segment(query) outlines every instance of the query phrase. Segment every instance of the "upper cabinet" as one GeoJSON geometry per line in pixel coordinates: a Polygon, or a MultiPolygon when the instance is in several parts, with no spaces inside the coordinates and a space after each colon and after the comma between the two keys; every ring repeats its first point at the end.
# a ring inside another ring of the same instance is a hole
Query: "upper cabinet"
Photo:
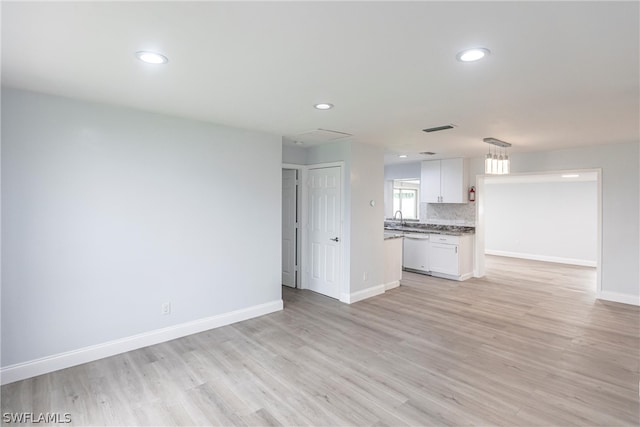
{"type": "Polygon", "coordinates": [[[466,160],[462,158],[456,158],[454,159],[448,159],[428,161],[423,161],[421,169],[421,201],[429,203],[467,203],[467,191],[466,187],[468,181],[466,160]]]}

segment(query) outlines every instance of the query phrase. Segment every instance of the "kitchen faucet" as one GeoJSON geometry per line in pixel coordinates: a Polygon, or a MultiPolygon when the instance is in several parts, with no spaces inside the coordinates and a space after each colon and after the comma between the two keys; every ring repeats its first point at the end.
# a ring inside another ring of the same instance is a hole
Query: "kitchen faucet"
{"type": "Polygon", "coordinates": [[[397,210],[394,214],[393,218],[395,221],[398,213],[400,214],[400,225],[402,226],[406,225],[404,223],[402,212],[401,210],[397,210]]]}

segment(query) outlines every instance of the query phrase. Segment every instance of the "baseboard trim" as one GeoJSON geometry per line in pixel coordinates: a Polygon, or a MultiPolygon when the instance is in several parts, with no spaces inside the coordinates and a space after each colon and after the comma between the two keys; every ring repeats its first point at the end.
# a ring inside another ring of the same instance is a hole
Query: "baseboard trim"
{"type": "Polygon", "coordinates": [[[386,283],[384,284],[385,290],[385,291],[396,288],[400,286],[400,281],[391,281],[393,282],[386,283]]]}
{"type": "Polygon", "coordinates": [[[375,296],[385,293],[385,284],[377,285],[363,290],[358,291],[351,293],[345,293],[341,295],[340,301],[350,304],[369,298],[375,296]]]}
{"type": "Polygon", "coordinates": [[[613,292],[603,291],[598,293],[597,299],[627,304],[638,306],[640,306],[640,296],[636,295],[619,293],[613,292]]]}
{"type": "Polygon", "coordinates": [[[275,312],[283,309],[282,299],[206,318],[184,323],[91,346],[33,360],[0,368],[0,384],[6,384],[89,362],[133,350],[164,342],[249,319],[275,312]]]}
{"type": "Polygon", "coordinates": [[[596,267],[597,265],[596,261],[591,261],[589,260],[557,257],[525,253],[519,253],[506,251],[492,250],[487,249],[484,254],[491,255],[500,256],[532,260],[550,262],[555,263],[575,265],[579,266],[596,267]]]}
{"type": "Polygon", "coordinates": [[[468,272],[470,273],[466,273],[460,276],[458,280],[460,281],[464,281],[469,279],[473,277],[473,272],[468,272]]]}

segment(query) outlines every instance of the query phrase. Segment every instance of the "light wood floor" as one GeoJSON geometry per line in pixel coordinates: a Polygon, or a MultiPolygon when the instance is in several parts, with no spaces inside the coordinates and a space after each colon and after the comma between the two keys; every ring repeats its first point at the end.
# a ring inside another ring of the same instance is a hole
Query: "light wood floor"
{"type": "Polygon", "coordinates": [[[488,256],[488,276],[459,283],[405,272],[401,287],[350,306],[308,291],[284,289],[285,311],[11,384],[2,387],[2,412],[70,412],[75,425],[354,425],[358,426],[439,425],[639,425],[640,309],[632,306],[595,301],[595,269],[488,256]]]}

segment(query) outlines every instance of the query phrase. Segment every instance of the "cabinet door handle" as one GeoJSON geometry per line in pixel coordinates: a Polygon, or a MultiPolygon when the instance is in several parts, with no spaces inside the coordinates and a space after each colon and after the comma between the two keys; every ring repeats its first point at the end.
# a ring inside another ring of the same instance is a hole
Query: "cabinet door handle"
{"type": "Polygon", "coordinates": [[[333,238],[328,239],[335,242],[339,242],[339,238],[337,237],[333,238]]]}

